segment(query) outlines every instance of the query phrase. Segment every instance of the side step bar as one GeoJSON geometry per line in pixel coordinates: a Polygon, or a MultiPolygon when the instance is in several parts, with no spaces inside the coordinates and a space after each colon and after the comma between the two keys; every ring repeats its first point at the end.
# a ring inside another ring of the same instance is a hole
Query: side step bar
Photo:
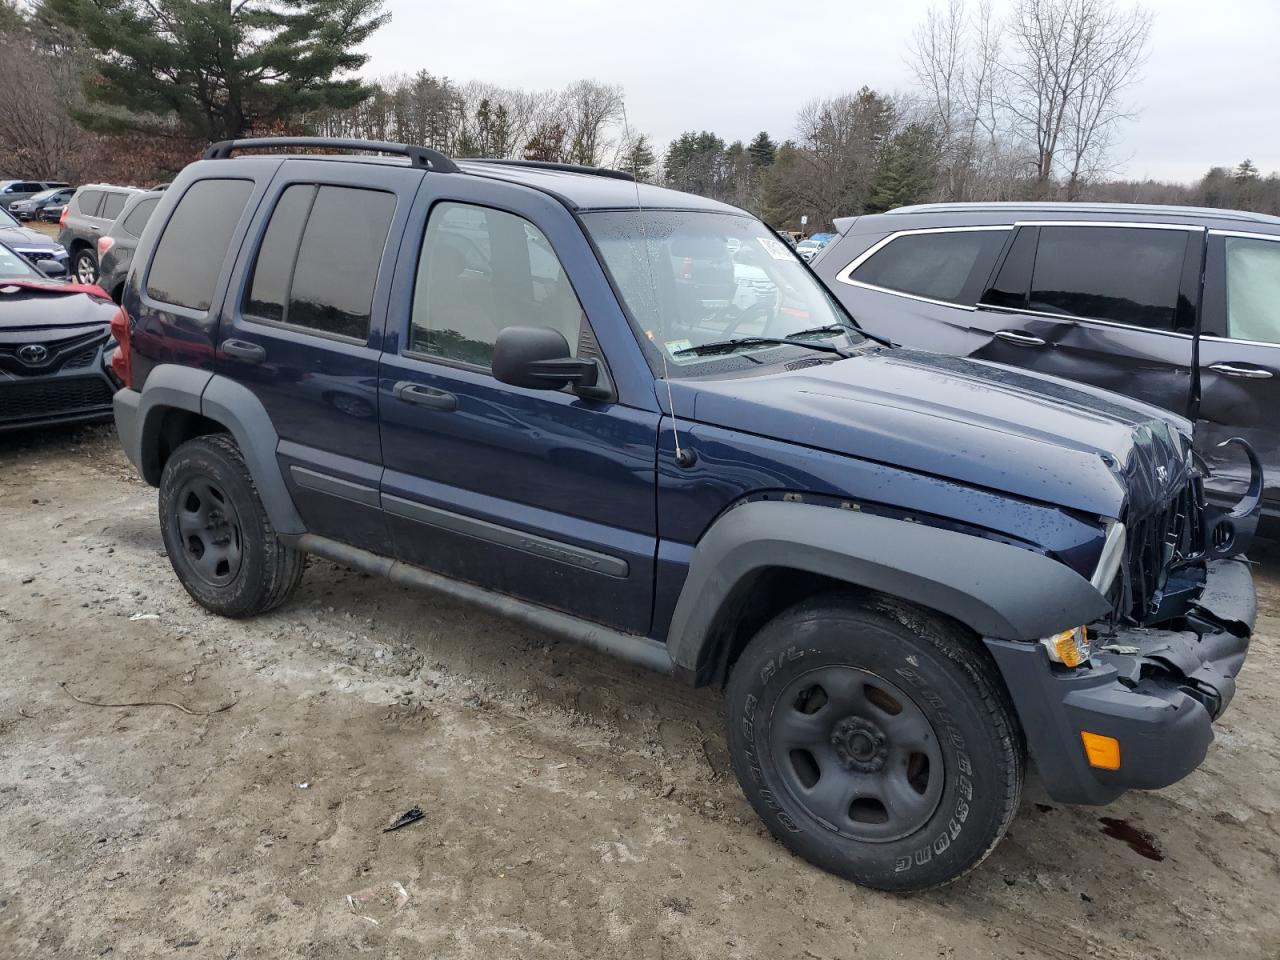
{"type": "Polygon", "coordinates": [[[471,584],[453,579],[314,534],[306,534],[295,538],[288,538],[297,549],[409,587],[429,590],[485,609],[496,614],[553,634],[657,672],[671,674],[674,668],[666,644],[647,637],[622,633],[604,626],[508,596],[493,593],[471,584]]]}

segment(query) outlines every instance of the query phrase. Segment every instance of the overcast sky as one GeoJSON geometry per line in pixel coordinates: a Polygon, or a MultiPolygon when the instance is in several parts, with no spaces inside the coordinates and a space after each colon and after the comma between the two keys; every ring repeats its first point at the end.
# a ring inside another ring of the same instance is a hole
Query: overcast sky
{"type": "MultiPolygon", "coordinates": [[[[903,58],[910,35],[932,0],[857,0],[837,4],[791,0],[682,0],[387,0],[394,19],[370,40],[367,74],[377,76],[423,69],[461,81],[480,79],[507,86],[550,89],[584,77],[624,86],[630,125],[662,145],[686,129],[710,129],[730,141],[767,129],[779,141],[793,134],[795,110],[804,101],[869,86],[885,91],[908,90],[912,79],[903,58]]],[[[1148,0],[1157,13],[1144,79],[1129,95],[1142,112],[1124,127],[1114,155],[1124,176],[1191,181],[1212,165],[1232,165],[1249,156],[1264,173],[1280,170],[1280,0],[1148,0]]]]}

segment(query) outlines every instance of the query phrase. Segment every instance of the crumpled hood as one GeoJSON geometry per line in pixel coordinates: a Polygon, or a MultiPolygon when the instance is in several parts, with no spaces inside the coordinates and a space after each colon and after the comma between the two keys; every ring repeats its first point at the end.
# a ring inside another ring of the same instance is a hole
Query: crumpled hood
{"type": "Polygon", "coordinates": [[[903,349],[874,350],[846,360],[768,375],[672,382],[676,413],[699,422],[789,441],[1106,517],[1145,514],[1166,500],[1187,474],[1190,422],[1157,408],[1103,391],[990,363],[903,349]]]}

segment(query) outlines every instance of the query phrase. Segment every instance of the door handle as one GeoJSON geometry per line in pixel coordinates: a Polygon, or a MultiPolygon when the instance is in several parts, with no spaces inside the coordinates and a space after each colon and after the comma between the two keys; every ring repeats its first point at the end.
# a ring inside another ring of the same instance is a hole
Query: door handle
{"type": "Polygon", "coordinates": [[[1249,366],[1241,366],[1226,362],[1210,364],[1209,369],[1225,376],[1244,379],[1269,379],[1274,375],[1270,370],[1249,366]]]}
{"type": "Polygon", "coordinates": [[[396,383],[393,388],[394,397],[405,402],[437,410],[448,412],[456,410],[457,406],[457,399],[455,395],[449,392],[429,387],[410,381],[402,381],[396,383]]]}
{"type": "Polygon", "coordinates": [[[222,341],[219,348],[223,354],[231,358],[254,364],[261,363],[266,359],[265,349],[260,345],[233,338],[222,341]]]}
{"type": "Polygon", "coordinates": [[[1044,346],[1047,342],[1043,339],[1034,335],[1024,334],[1016,331],[1002,330],[995,333],[996,337],[1007,342],[1021,346],[1037,347],[1044,346]]]}

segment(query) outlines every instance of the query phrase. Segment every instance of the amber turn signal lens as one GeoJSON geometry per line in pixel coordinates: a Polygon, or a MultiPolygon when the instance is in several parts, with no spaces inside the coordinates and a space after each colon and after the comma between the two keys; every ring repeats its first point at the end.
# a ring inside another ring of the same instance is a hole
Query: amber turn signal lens
{"type": "Polygon", "coordinates": [[[1089,764],[1095,768],[1110,770],[1119,770],[1121,765],[1120,746],[1115,738],[1085,731],[1081,731],[1081,739],[1084,746],[1089,764]]]}
{"type": "Polygon", "coordinates": [[[1058,660],[1065,665],[1073,668],[1078,666],[1086,660],[1089,654],[1087,629],[1083,626],[1063,631],[1051,638],[1050,642],[1058,660]]]}

